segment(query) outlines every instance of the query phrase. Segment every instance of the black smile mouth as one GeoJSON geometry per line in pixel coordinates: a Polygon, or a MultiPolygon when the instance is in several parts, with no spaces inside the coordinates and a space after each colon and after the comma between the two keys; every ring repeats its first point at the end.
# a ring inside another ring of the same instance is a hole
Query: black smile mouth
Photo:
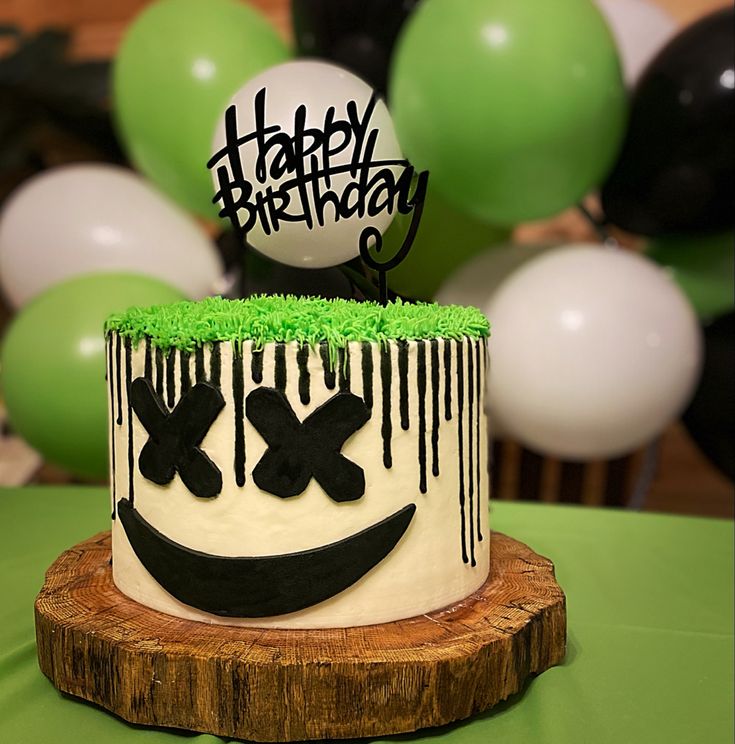
{"type": "Polygon", "coordinates": [[[342,540],[304,551],[270,556],[238,557],[215,556],[192,549],[175,542],[158,531],[137,512],[128,499],[118,501],[118,514],[134,552],[144,567],[167,592],[185,604],[219,616],[259,618],[287,614],[315,605],[350,587],[380,562],[392,551],[407,529],[415,513],[416,505],[410,504],[379,522],[342,540]]]}

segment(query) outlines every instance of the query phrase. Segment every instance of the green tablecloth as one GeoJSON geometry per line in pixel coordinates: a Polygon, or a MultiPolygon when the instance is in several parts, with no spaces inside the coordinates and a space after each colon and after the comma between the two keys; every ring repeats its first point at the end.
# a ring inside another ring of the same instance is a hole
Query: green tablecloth
{"type": "MultiPolygon", "coordinates": [[[[488,742],[630,744],[676,743],[731,744],[733,740],[733,522],[570,507],[501,502],[492,506],[492,527],[527,542],[533,549],[552,558],[568,598],[569,646],[565,663],[532,680],[524,692],[486,713],[464,722],[417,734],[392,737],[393,741],[441,739],[443,744],[484,744],[488,742]]],[[[10,744],[72,742],[111,744],[126,742],[179,744],[221,740],[213,737],[134,727],[91,705],[60,695],[37,668],[32,605],[45,569],[63,549],[108,526],[108,495],[99,488],[48,488],[0,489],[0,741],[10,744]]]]}

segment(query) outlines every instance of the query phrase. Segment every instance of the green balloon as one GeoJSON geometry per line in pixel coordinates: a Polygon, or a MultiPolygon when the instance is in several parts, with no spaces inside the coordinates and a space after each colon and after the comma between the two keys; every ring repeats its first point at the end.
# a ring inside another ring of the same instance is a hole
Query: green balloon
{"type": "MultiPolygon", "coordinates": [[[[474,255],[485,250],[494,244],[508,240],[510,229],[490,225],[459,212],[431,187],[427,191],[422,217],[415,241],[406,258],[387,274],[389,287],[400,294],[416,299],[431,300],[448,275],[474,255]]],[[[383,245],[387,256],[397,252],[408,230],[411,216],[398,213],[383,237],[383,245]]]]}
{"type": "Polygon", "coordinates": [[[105,378],[105,351],[103,324],[109,315],[135,305],[163,304],[185,299],[179,291],[155,279],[135,274],[98,274],[84,276],[56,285],[30,302],[14,319],[6,334],[0,354],[0,376],[9,418],[14,428],[47,459],[75,474],[93,478],[104,478],[108,471],[108,405],[105,378]]]}
{"type": "Polygon", "coordinates": [[[626,122],[627,102],[616,45],[600,13],[591,0],[470,0],[423,0],[409,20],[399,40],[391,70],[389,97],[400,144],[413,165],[430,171],[434,187],[458,208],[494,224],[509,224],[550,216],[573,204],[605,177],[617,154],[626,122]]]}
{"type": "Polygon", "coordinates": [[[732,232],[711,236],[660,239],[650,243],[647,249],[648,257],[666,267],[689,299],[701,320],[709,320],[732,310],[735,306],[735,286],[733,278],[735,274],[735,237],[732,232]]]}
{"type": "Polygon", "coordinates": [[[128,153],[136,166],[160,188],[184,207],[205,216],[215,217],[217,212],[212,202],[214,191],[211,175],[207,167],[215,128],[233,94],[252,77],[267,68],[287,60],[290,55],[287,47],[267,21],[248,5],[232,0],[158,0],[137,17],[125,35],[114,64],[113,104],[119,131],[128,153]]]}

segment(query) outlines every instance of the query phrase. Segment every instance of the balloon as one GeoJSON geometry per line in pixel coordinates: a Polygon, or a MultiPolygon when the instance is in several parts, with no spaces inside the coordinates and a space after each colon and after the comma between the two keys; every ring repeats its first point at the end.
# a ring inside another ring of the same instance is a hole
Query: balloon
{"type": "Polygon", "coordinates": [[[205,216],[215,216],[210,179],[206,166],[215,125],[231,95],[251,77],[264,69],[287,59],[289,51],[276,32],[259,13],[247,5],[233,0],[158,0],[143,11],[127,30],[115,60],[113,74],[113,105],[120,135],[134,164],[160,188],[184,207],[205,216]]]}
{"type": "Polygon", "coordinates": [[[223,275],[218,283],[218,294],[232,298],[245,298],[253,295],[270,294],[289,294],[297,296],[316,296],[324,298],[338,298],[349,299],[355,296],[352,283],[341,266],[322,269],[305,269],[288,266],[266,258],[255,251],[244,250],[240,238],[232,231],[225,231],[216,240],[229,270],[223,275]]]}
{"type": "Polygon", "coordinates": [[[459,209],[491,223],[510,224],[555,214],[581,198],[589,188],[603,180],[613,162],[624,131],[626,96],[614,41],[598,9],[588,0],[465,0],[459,3],[424,0],[408,20],[397,45],[389,83],[391,108],[402,149],[416,167],[430,170],[433,186],[459,209]]]}
{"type": "Polygon", "coordinates": [[[326,298],[351,298],[353,294],[352,287],[348,278],[339,268],[333,267],[322,269],[303,269],[285,265],[271,261],[253,251],[246,254],[243,261],[244,279],[242,283],[243,296],[263,294],[288,294],[296,296],[316,296],[326,298]]]}
{"type": "MultiPolygon", "coordinates": [[[[414,299],[430,300],[449,273],[479,252],[494,244],[508,239],[511,233],[508,229],[489,225],[459,212],[429,186],[417,235],[412,247],[406,258],[388,273],[388,284],[394,291],[414,299]]],[[[388,256],[397,253],[408,230],[411,216],[398,213],[384,236],[383,249],[388,256]]]]}
{"type": "Polygon", "coordinates": [[[419,0],[369,0],[292,0],[291,9],[298,54],[302,56],[325,58],[345,67],[361,77],[382,94],[386,92],[388,67],[394,43],[402,24],[419,0]]]}
{"type": "MultiPolygon", "coordinates": [[[[435,295],[434,300],[440,304],[470,305],[485,310],[497,290],[510,275],[524,264],[554,247],[554,244],[542,245],[505,243],[494,246],[465,262],[447,278],[435,295]]],[[[506,437],[507,433],[496,419],[491,416],[490,423],[492,437],[498,438],[506,437]]],[[[485,395],[486,408],[488,408],[489,395],[485,395]]]]}
{"type": "Polygon", "coordinates": [[[179,291],[153,278],[128,274],[102,274],[78,277],[57,285],[37,297],[14,318],[6,334],[0,355],[3,391],[10,421],[17,432],[50,461],[78,475],[102,479],[108,473],[108,406],[105,379],[105,349],[102,324],[110,314],[131,306],[169,303],[184,299],[179,291]]]}
{"type": "Polygon", "coordinates": [[[517,270],[499,289],[486,309],[493,330],[490,345],[489,410],[502,429],[530,448],[565,460],[611,459],[631,451],[655,437],[687,404],[699,374],[701,358],[701,334],[695,315],[685,297],[660,267],[632,252],[586,245],[554,249],[517,270]]]}
{"type": "Polygon", "coordinates": [[[100,164],[80,164],[48,170],[29,180],[14,193],[0,214],[0,285],[13,306],[18,307],[49,287],[74,275],[102,271],[131,271],[158,277],[177,287],[189,298],[200,298],[211,292],[223,269],[222,261],[213,243],[190,216],[155,190],[139,176],[123,168],[100,164]]]}
{"type": "Polygon", "coordinates": [[[645,0],[596,0],[597,5],[607,21],[616,40],[627,85],[632,88],[651,59],[675,33],[677,28],[676,22],[666,10],[645,0]]]}
{"type": "Polygon", "coordinates": [[[735,237],[731,231],[720,235],[695,238],[661,239],[652,242],[647,251],[649,257],[667,268],[693,305],[700,319],[709,319],[731,310],[735,305],[733,278],[735,274],[735,237]]]}
{"type": "Polygon", "coordinates": [[[683,419],[688,431],[705,455],[731,480],[735,480],[735,393],[735,348],[732,343],[735,336],[735,313],[729,312],[704,328],[705,346],[703,372],[698,388],[690,405],[684,414],[683,419]]]}
{"type": "MultiPolygon", "coordinates": [[[[325,129],[325,117],[346,121],[351,102],[357,103],[357,117],[361,120],[367,117],[373,90],[356,76],[337,66],[317,61],[293,61],[271,68],[252,79],[235,94],[230,104],[236,107],[238,135],[244,136],[256,130],[255,98],[259,91],[265,90],[265,126],[278,126],[290,136],[294,136],[296,109],[305,105],[305,128],[325,129]]],[[[336,265],[358,256],[360,232],[371,225],[382,233],[391,222],[394,214],[384,209],[374,216],[354,214],[337,219],[334,206],[328,203],[324,209],[324,224],[309,225],[303,220],[280,223],[278,228],[267,231],[259,219],[247,233],[248,243],[263,254],[284,264],[305,268],[321,268],[336,265]]],[[[277,191],[296,176],[289,171],[275,175],[270,164],[278,165],[280,154],[269,152],[269,166],[263,180],[258,179],[256,169],[260,147],[256,138],[239,148],[239,160],[245,179],[253,185],[258,197],[265,197],[269,190],[277,191]]],[[[371,161],[400,161],[402,157],[388,110],[382,100],[378,100],[366,125],[369,132],[377,132],[371,161]]],[[[356,154],[362,161],[367,157],[364,142],[361,153],[354,151],[359,138],[352,133],[339,132],[331,136],[330,145],[335,152],[329,159],[329,168],[348,165],[356,154]]],[[[294,162],[307,173],[328,166],[321,146],[316,152],[295,157],[294,162]]],[[[358,182],[354,175],[346,171],[332,176],[328,189],[341,198],[347,185],[358,182]]],[[[222,151],[226,141],[225,117],[217,125],[212,151],[216,155],[222,151]]],[[[294,186],[289,192],[291,200],[290,213],[300,213],[309,209],[294,186]]],[[[309,182],[308,202],[313,210],[315,201],[311,191],[312,185],[327,191],[327,185],[321,180],[309,182]]],[[[214,163],[213,172],[215,189],[219,189],[217,170],[218,163],[214,163]]],[[[240,225],[245,223],[246,209],[238,209],[240,225]]],[[[307,150],[314,139],[307,133],[304,138],[307,150]]],[[[390,170],[399,176],[403,168],[395,166],[390,170]]],[[[232,180],[232,168],[226,163],[228,176],[232,180]]],[[[377,175],[377,170],[370,170],[370,177],[377,175]]]]}
{"type": "Polygon", "coordinates": [[[467,261],[449,275],[434,296],[434,300],[440,304],[472,305],[484,310],[502,283],[515,271],[526,263],[554,247],[556,244],[520,244],[507,243],[494,246],[467,261]]]}
{"type": "Polygon", "coordinates": [[[732,135],[735,125],[734,12],[732,7],[709,15],[680,33],[653,60],[641,79],[634,96],[628,133],[618,161],[602,190],[602,205],[609,221],[631,232],[652,236],[722,231],[734,226],[732,205],[735,200],[735,145],[732,135]]]}

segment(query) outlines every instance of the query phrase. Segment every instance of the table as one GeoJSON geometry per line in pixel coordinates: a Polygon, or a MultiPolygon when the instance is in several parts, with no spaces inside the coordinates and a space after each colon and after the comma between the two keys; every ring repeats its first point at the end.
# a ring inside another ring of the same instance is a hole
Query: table
{"type": "MultiPolygon", "coordinates": [[[[488,742],[630,744],[684,743],[731,744],[734,735],[733,522],[555,505],[500,502],[492,504],[491,526],[528,543],[533,549],[553,559],[568,601],[569,643],[566,662],[531,681],[523,692],[486,713],[463,722],[422,733],[392,737],[389,741],[428,741],[439,737],[443,744],[484,744],[488,742]]],[[[44,487],[0,490],[0,741],[12,743],[75,744],[81,740],[109,744],[184,744],[222,741],[217,737],[134,727],[102,710],[58,693],[37,668],[32,605],[47,566],[67,547],[109,526],[109,497],[105,489],[86,487],[44,487]]]]}

